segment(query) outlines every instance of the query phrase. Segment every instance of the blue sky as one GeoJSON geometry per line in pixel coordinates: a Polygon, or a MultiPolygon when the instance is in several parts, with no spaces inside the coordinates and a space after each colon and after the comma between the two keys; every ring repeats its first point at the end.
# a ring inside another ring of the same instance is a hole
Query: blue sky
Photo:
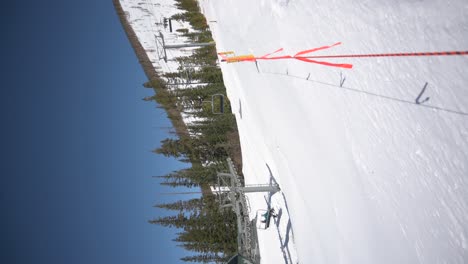
{"type": "Polygon", "coordinates": [[[155,104],[143,102],[142,98],[152,92],[141,87],[146,78],[117,18],[111,0],[99,1],[84,0],[78,1],[40,1],[25,0],[3,2],[1,19],[2,35],[1,53],[2,57],[1,72],[2,82],[0,111],[2,124],[0,201],[1,219],[1,238],[0,263],[181,263],[178,258],[187,254],[170,241],[176,231],[148,224],[147,220],[165,213],[152,208],[152,204],[180,198],[172,196],[158,196],[159,192],[174,191],[170,189],[162,189],[151,176],[164,174],[188,165],[150,153],[168,133],[158,128],[171,126],[165,115],[155,104]]]}

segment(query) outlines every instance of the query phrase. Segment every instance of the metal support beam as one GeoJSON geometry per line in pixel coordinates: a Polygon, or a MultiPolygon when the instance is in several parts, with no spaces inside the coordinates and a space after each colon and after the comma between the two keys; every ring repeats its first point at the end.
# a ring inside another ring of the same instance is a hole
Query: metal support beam
{"type": "MultiPolygon", "coordinates": [[[[156,36],[156,42],[158,37],[159,39],[160,37],[163,51],[163,58],[166,63],[168,61],[166,49],[171,49],[189,47],[196,47],[211,46],[215,46],[215,42],[199,43],[188,43],[176,44],[172,44],[166,45],[165,41],[164,36],[160,30],[159,32],[159,36],[156,36]]],[[[170,20],[169,21],[171,24],[170,20]]]]}
{"type": "Polygon", "coordinates": [[[166,47],[164,37],[161,31],[160,33],[159,31],[160,35],[161,40],[162,38],[162,43],[164,54],[164,61],[167,62],[167,58],[166,47]]]}
{"type": "Polygon", "coordinates": [[[267,192],[271,195],[281,190],[276,182],[268,184],[249,185],[245,186],[238,175],[231,159],[228,158],[227,163],[228,163],[229,173],[222,172],[218,173],[218,185],[215,187],[213,192],[218,196],[219,200],[220,208],[231,208],[236,215],[238,237],[237,235],[238,251],[242,254],[251,259],[256,259],[255,263],[260,263],[259,248],[255,233],[256,233],[255,224],[250,221],[249,215],[250,207],[245,193],[262,192],[267,192]]]}
{"type": "Polygon", "coordinates": [[[163,46],[167,49],[179,48],[190,47],[196,47],[211,46],[215,46],[215,43],[213,42],[209,42],[207,43],[192,43],[174,44],[165,45],[163,46]]]}
{"type": "Polygon", "coordinates": [[[264,192],[268,192],[273,194],[279,191],[280,189],[278,185],[263,185],[251,186],[247,185],[247,186],[239,188],[242,192],[247,193],[264,192]]]}

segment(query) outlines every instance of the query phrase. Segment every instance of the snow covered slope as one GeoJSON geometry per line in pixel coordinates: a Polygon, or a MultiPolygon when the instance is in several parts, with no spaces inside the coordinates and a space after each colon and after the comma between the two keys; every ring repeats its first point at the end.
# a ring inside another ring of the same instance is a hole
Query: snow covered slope
{"type": "MultiPolygon", "coordinates": [[[[468,263],[468,92],[468,56],[408,57],[330,59],[325,61],[352,63],[355,68],[348,70],[296,61],[259,61],[259,72],[252,62],[222,65],[223,73],[240,131],[245,177],[248,184],[268,182],[271,173],[281,186],[291,218],[287,239],[296,243],[299,263],[468,263]],[[420,102],[430,99],[420,104],[414,102],[425,86],[420,102]]],[[[342,45],[316,54],[350,54],[468,50],[468,2],[463,0],[361,1],[331,0],[201,0],[201,6],[210,24],[219,51],[235,51],[238,55],[252,53],[260,56],[282,47],[288,54],[341,41],[342,45]]],[[[271,242],[272,230],[259,231],[263,263],[295,262],[294,257],[277,258],[284,246],[286,238],[282,237],[281,244],[271,242]]],[[[265,208],[265,201],[259,195],[250,197],[252,208],[265,208]]]]}
{"type": "Polygon", "coordinates": [[[179,65],[173,59],[177,57],[191,55],[193,48],[168,49],[167,52],[168,61],[166,63],[162,58],[163,51],[162,44],[162,40],[155,38],[155,35],[159,36],[159,32],[163,33],[166,44],[181,44],[189,40],[180,33],[175,31],[182,28],[191,30],[191,26],[186,22],[173,20],[173,32],[170,32],[168,27],[164,27],[163,22],[164,18],[170,18],[171,16],[182,12],[175,7],[175,1],[171,0],[119,0],[130,24],[134,30],[140,42],[146,51],[154,66],[158,72],[176,72],[179,65]]]}
{"type": "MultiPolygon", "coordinates": [[[[172,20],[172,33],[169,25],[164,26],[164,18],[168,19],[172,16],[184,12],[175,7],[175,0],[120,0],[123,9],[127,20],[133,29],[139,41],[145,50],[155,70],[160,74],[177,72],[180,65],[176,58],[192,55],[194,47],[173,48],[167,48],[164,53],[163,42],[167,45],[190,43],[190,40],[182,33],[176,30],[183,29],[189,32],[194,32],[189,23],[184,21],[172,20]],[[164,37],[164,41],[160,38],[161,33],[164,37]],[[165,56],[167,60],[163,60],[165,56]]],[[[179,79],[180,83],[176,85],[170,80],[166,79],[169,83],[170,89],[183,89],[191,87],[195,87],[199,84],[185,84],[186,80],[179,79]]],[[[181,114],[185,123],[194,122],[197,118],[184,112],[181,114]]]]}

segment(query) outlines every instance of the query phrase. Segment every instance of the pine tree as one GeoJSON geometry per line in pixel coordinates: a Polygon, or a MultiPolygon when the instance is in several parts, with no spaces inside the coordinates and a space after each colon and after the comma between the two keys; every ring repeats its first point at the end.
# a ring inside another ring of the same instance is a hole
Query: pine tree
{"type": "Polygon", "coordinates": [[[168,138],[161,141],[162,144],[160,148],[155,149],[153,152],[167,156],[179,157],[188,153],[189,151],[187,147],[185,145],[181,144],[181,141],[168,138]]]}
{"type": "Polygon", "coordinates": [[[153,206],[156,207],[170,210],[174,210],[182,212],[183,211],[189,212],[194,211],[200,211],[202,208],[204,204],[203,203],[203,198],[195,198],[186,201],[180,200],[173,203],[160,204],[153,206]]]}
{"type": "Polygon", "coordinates": [[[149,220],[149,223],[154,224],[159,224],[166,227],[173,227],[182,228],[186,223],[188,219],[187,218],[183,213],[179,213],[177,216],[173,216],[161,217],[151,220],[149,220]]]}
{"type": "Polygon", "coordinates": [[[181,258],[182,261],[189,262],[196,262],[207,263],[221,260],[222,258],[217,255],[218,254],[212,253],[208,253],[204,254],[192,256],[189,256],[181,258]]]}

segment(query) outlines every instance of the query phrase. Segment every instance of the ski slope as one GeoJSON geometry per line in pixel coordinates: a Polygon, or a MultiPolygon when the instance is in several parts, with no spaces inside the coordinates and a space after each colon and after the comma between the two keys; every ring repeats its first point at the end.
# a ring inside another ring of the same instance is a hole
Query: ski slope
{"type": "MultiPolygon", "coordinates": [[[[176,31],[179,29],[185,29],[189,32],[195,32],[188,22],[172,20],[172,33],[169,26],[164,26],[164,18],[168,19],[173,15],[183,12],[177,8],[174,0],[120,0],[123,9],[127,20],[133,29],[139,41],[146,52],[155,70],[162,75],[164,73],[177,72],[180,65],[175,59],[179,57],[190,56],[195,48],[193,47],[187,47],[170,49],[166,49],[166,60],[164,60],[164,52],[163,43],[169,45],[187,43],[191,41],[181,33],[176,31]],[[164,37],[164,41],[159,37],[161,33],[164,37]]],[[[186,80],[178,80],[180,84],[175,84],[170,80],[166,80],[170,89],[177,89],[194,88],[199,84],[185,84],[186,80]]],[[[181,113],[184,123],[195,122],[197,118],[185,112],[181,113]]],[[[187,65],[182,66],[187,67],[187,65]]]]}
{"type": "MultiPolygon", "coordinates": [[[[225,82],[239,128],[246,184],[268,183],[271,174],[280,185],[282,192],[274,195],[272,204],[290,216],[276,221],[269,230],[258,230],[263,263],[468,263],[468,93],[468,56],[441,56],[437,57],[402,57],[323,59],[330,62],[353,64],[353,69],[343,69],[292,60],[258,61],[258,71],[254,63],[247,62],[222,65],[225,82]]],[[[294,54],[299,51],[331,44],[341,41],[343,45],[315,53],[321,55],[468,50],[468,2],[463,0],[394,1],[296,0],[201,0],[200,4],[208,20],[219,51],[234,51],[237,55],[248,54],[263,55],[284,47],[284,54],[294,54]]],[[[257,209],[267,207],[264,197],[258,194],[249,196],[253,218],[257,209]]]]}

